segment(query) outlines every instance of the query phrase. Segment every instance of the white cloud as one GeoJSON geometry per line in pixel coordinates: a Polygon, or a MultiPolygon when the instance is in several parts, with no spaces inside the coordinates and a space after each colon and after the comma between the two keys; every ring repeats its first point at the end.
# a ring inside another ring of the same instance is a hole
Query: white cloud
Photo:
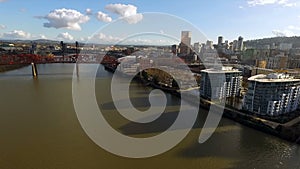
{"type": "Polygon", "coordinates": [[[89,8],[88,8],[85,10],[87,16],[88,15],[93,15],[93,13],[91,9],[89,8]]]}
{"type": "Polygon", "coordinates": [[[289,24],[288,29],[300,31],[300,27],[294,26],[295,25],[290,25],[289,24]]]}
{"type": "Polygon", "coordinates": [[[27,12],[27,9],[25,8],[21,8],[20,10],[19,8],[19,12],[23,13],[27,12]]]}
{"type": "Polygon", "coordinates": [[[67,32],[63,32],[65,33],[61,33],[57,35],[57,39],[59,40],[66,41],[70,41],[74,40],[74,37],[67,32]]]}
{"type": "Polygon", "coordinates": [[[177,41],[164,39],[152,39],[138,38],[134,38],[136,39],[131,39],[123,42],[124,44],[131,45],[169,45],[177,43],[177,41]]]}
{"type": "Polygon", "coordinates": [[[6,29],[6,26],[1,24],[0,25],[0,29],[6,29]]]}
{"type": "Polygon", "coordinates": [[[124,36],[123,38],[121,37],[113,36],[102,33],[97,33],[91,37],[85,38],[81,38],[81,41],[86,41],[86,39],[89,43],[106,44],[112,44],[117,45],[115,44],[124,45],[169,45],[177,43],[177,41],[166,39],[157,39],[141,38],[139,37],[126,39],[124,36]]]}
{"type": "Polygon", "coordinates": [[[130,24],[133,24],[137,23],[143,19],[143,15],[139,13],[134,15],[128,16],[123,18],[126,22],[130,24]]]}
{"type": "Polygon", "coordinates": [[[116,37],[109,35],[107,35],[103,33],[98,33],[92,36],[93,37],[88,37],[88,39],[90,42],[102,44],[112,43],[116,43],[122,39],[123,38],[116,37]]]}
{"type": "Polygon", "coordinates": [[[137,7],[133,5],[127,4],[129,5],[123,4],[110,4],[105,7],[107,10],[118,15],[126,21],[127,23],[132,24],[137,23],[143,19],[143,15],[139,13],[137,13],[137,7]]]}
{"type": "Polygon", "coordinates": [[[89,16],[83,14],[77,11],[72,9],[67,9],[63,8],[61,9],[56,9],[52,11],[47,15],[43,17],[39,17],[37,18],[42,18],[48,20],[48,22],[46,23],[44,23],[44,27],[50,28],[52,27],[57,29],[62,28],[64,28],[72,30],[81,30],[81,28],[80,24],[86,23],[90,19],[89,16]]]}
{"type": "Polygon", "coordinates": [[[12,30],[14,31],[7,32],[0,35],[1,38],[6,39],[19,39],[23,40],[38,39],[47,39],[47,37],[46,36],[42,34],[36,35],[31,34],[22,30],[12,30]]]}
{"type": "Polygon", "coordinates": [[[1,37],[5,39],[27,39],[31,38],[31,34],[21,30],[14,30],[9,32],[3,33],[1,37]]]}
{"type": "Polygon", "coordinates": [[[36,37],[38,39],[47,39],[47,37],[45,35],[41,34],[36,37]]]}
{"type": "Polygon", "coordinates": [[[112,20],[112,19],[109,15],[104,13],[100,11],[97,13],[97,19],[100,21],[107,22],[111,22],[112,20]]]}
{"type": "Polygon", "coordinates": [[[293,7],[297,6],[297,3],[288,3],[283,5],[286,7],[293,7]]]}
{"type": "Polygon", "coordinates": [[[291,2],[288,0],[279,0],[278,3],[280,5],[282,5],[286,7],[290,7],[297,6],[297,3],[293,2],[291,2]]]}
{"type": "Polygon", "coordinates": [[[117,4],[110,4],[105,7],[105,8],[111,12],[115,13],[121,16],[126,16],[124,17],[134,15],[137,13],[137,7],[133,6],[133,5],[117,4]]]}
{"type": "Polygon", "coordinates": [[[84,42],[88,41],[88,38],[84,37],[80,37],[79,40],[80,42],[84,42]]]}
{"type": "Polygon", "coordinates": [[[41,34],[37,35],[31,35],[30,39],[48,39],[45,35],[41,34]]]}
{"type": "Polygon", "coordinates": [[[273,30],[272,32],[275,36],[282,37],[288,37],[295,36],[295,33],[289,30],[273,30]]]}
{"type": "Polygon", "coordinates": [[[280,5],[286,7],[292,7],[298,5],[294,2],[290,2],[289,0],[248,0],[247,2],[249,6],[253,7],[254,6],[272,5],[280,5]]]}

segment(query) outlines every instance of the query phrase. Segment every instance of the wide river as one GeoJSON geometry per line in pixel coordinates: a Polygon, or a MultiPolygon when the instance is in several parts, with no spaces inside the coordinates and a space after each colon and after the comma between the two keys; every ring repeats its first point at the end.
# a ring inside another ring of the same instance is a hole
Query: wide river
{"type": "MultiPolygon", "coordinates": [[[[200,110],[199,116],[194,127],[180,143],[170,150],[162,154],[150,158],[134,159],[121,157],[110,153],[98,146],[86,135],[77,118],[72,99],[72,79],[74,64],[46,64],[48,65],[38,65],[39,78],[35,79],[31,77],[31,66],[8,72],[0,73],[0,169],[113,169],[117,168],[124,169],[196,169],[200,168],[207,169],[274,169],[278,168],[293,169],[300,169],[300,146],[247,127],[225,118],[222,119],[216,131],[209,140],[202,144],[198,143],[198,138],[207,114],[205,110],[200,110]]],[[[113,127],[123,134],[134,137],[147,137],[158,134],[168,128],[176,118],[176,113],[167,113],[154,122],[140,126],[125,119],[115,110],[110,93],[110,85],[112,73],[105,71],[103,67],[99,66],[95,84],[97,100],[105,117],[113,127]]],[[[149,105],[148,94],[151,89],[136,82],[132,82],[130,89],[131,102],[140,110],[147,109],[149,105]]],[[[179,98],[167,94],[167,108],[176,108],[180,102],[179,98]]],[[[79,65],[79,78],[81,72],[79,65]]]]}

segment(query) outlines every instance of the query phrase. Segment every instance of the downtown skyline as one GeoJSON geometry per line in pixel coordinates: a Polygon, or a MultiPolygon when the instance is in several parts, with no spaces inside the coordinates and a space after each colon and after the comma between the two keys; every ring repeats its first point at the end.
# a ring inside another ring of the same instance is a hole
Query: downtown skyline
{"type": "MultiPolygon", "coordinates": [[[[190,23],[203,33],[207,39],[217,42],[217,36],[222,36],[230,41],[237,39],[238,36],[242,36],[247,40],[269,37],[284,36],[300,36],[300,13],[299,15],[300,2],[292,0],[250,0],[210,1],[205,2],[199,1],[186,2],[177,0],[173,1],[160,1],[142,2],[134,0],[122,1],[108,1],[102,2],[98,0],[93,0],[88,3],[81,1],[58,0],[50,1],[45,1],[31,0],[27,1],[5,0],[0,0],[1,15],[7,17],[2,17],[0,21],[0,39],[17,39],[26,40],[43,39],[71,41],[103,40],[112,43],[120,40],[129,34],[126,30],[118,29],[95,35],[99,29],[105,27],[119,18],[126,17],[122,27],[129,24],[128,29],[143,22],[150,13],[165,13],[182,19],[190,23]]],[[[166,21],[166,29],[156,29],[155,27],[150,31],[160,34],[169,34],[170,27],[177,26],[175,22],[170,24],[166,21]]],[[[170,33],[176,38],[180,39],[180,31],[170,33]]],[[[189,27],[182,26],[180,30],[189,30],[189,27]]],[[[193,39],[193,29],[192,32],[192,42],[197,42],[199,39],[193,39]]],[[[142,41],[146,44],[155,41],[142,41]]],[[[174,42],[165,41],[161,43],[172,43],[174,42]]],[[[143,24],[143,26],[149,26],[149,24],[143,24]]]]}

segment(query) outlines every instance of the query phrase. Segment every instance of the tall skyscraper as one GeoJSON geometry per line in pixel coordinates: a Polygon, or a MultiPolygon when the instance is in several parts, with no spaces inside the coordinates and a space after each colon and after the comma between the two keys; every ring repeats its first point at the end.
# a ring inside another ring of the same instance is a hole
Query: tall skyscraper
{"type": "Polygon", "coordinates": [[[229,49],[229,44],[228,40],[225,40],[225,49],[229,49]]]}
{"type": "Polygon", "coordinates": [[[194,50],[198,55],[201,51],[201,47],[202,47],[200,43],[201,42],[196,42],[198,43],[194,43],[194,50]]]}
{"type": "Polygon", "coordinates": [[[181,43],[185,44],[187,46],[191,46],[191,32],[189,31],[182,31],[181,34],[181,43]]]}
{"type": "Polygon", "coordinates": [[[207,40],[206,44],[206,48],[209,49],[213,49],[213,41],[211,41],[207,40]]]}
{"type": "Polygon", "coordinates": [[[181,34],[181,42],[179,46],[180,52],[178,52],[182,55],[189,55],[191,52],[191,32],[189,31],[182,31],[181,34]]]}
{"type": "Polygon", "coordinates": [[[224,37],[220,36],[218,38],[218,46],[221,46],[223,42],[223,38],[224,37]]]}
{"type": "Polygon", "coordinates": [[[176,55],[177,55],[178,51],[178,45],[174,44],[176,45],[172,45],[171,48],[173,54],[176,55]]]}
{"type": "Polygon", "coordinates": [[[239,36],[238,41],[237,47],[237,51],[242,51],[243,49],[243,37],[239,36]]]}
{"type": "Polygon", "coordinates": [[[236,40],[234,40],[232,46],[232,50],[235,51],[238,49],[238,41],[236,40]]]}

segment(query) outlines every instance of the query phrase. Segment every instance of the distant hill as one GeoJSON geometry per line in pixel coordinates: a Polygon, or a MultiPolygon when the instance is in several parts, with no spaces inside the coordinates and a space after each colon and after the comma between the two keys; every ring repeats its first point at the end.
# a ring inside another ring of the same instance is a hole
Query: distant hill
{"type": "Polygon", "coordinates": [[[244,43],[246,47],[248,46],[254,47],[266,45],[271,45],[272,43],[276,43],[274,44],[279,45],[281,43],[292,43],[294,48],[300,48],[300,36],[296,36],[292,37],[277,37],[267,38],[251,40],[245,41],[244,43]]]}
{"type": "Polygon", "coordinates": [[[25,43],[23,44],[35,42],[39,44],[43,44],[45,43],[49,44],[56,43],[60,43],[60,41],[51,40],[45,39],[29,40],[21,40],[17,39],[11,40],[6,39],[2,39],[0,40],[1,42],[12,43],[25,43]]]}
{"type": "Polygon", "coordinates": [[[38,40],[34,40],[31,42],[42,43],[60,43],[60,41],[51,40],[45,39],[36,39],[38,40]]]}

